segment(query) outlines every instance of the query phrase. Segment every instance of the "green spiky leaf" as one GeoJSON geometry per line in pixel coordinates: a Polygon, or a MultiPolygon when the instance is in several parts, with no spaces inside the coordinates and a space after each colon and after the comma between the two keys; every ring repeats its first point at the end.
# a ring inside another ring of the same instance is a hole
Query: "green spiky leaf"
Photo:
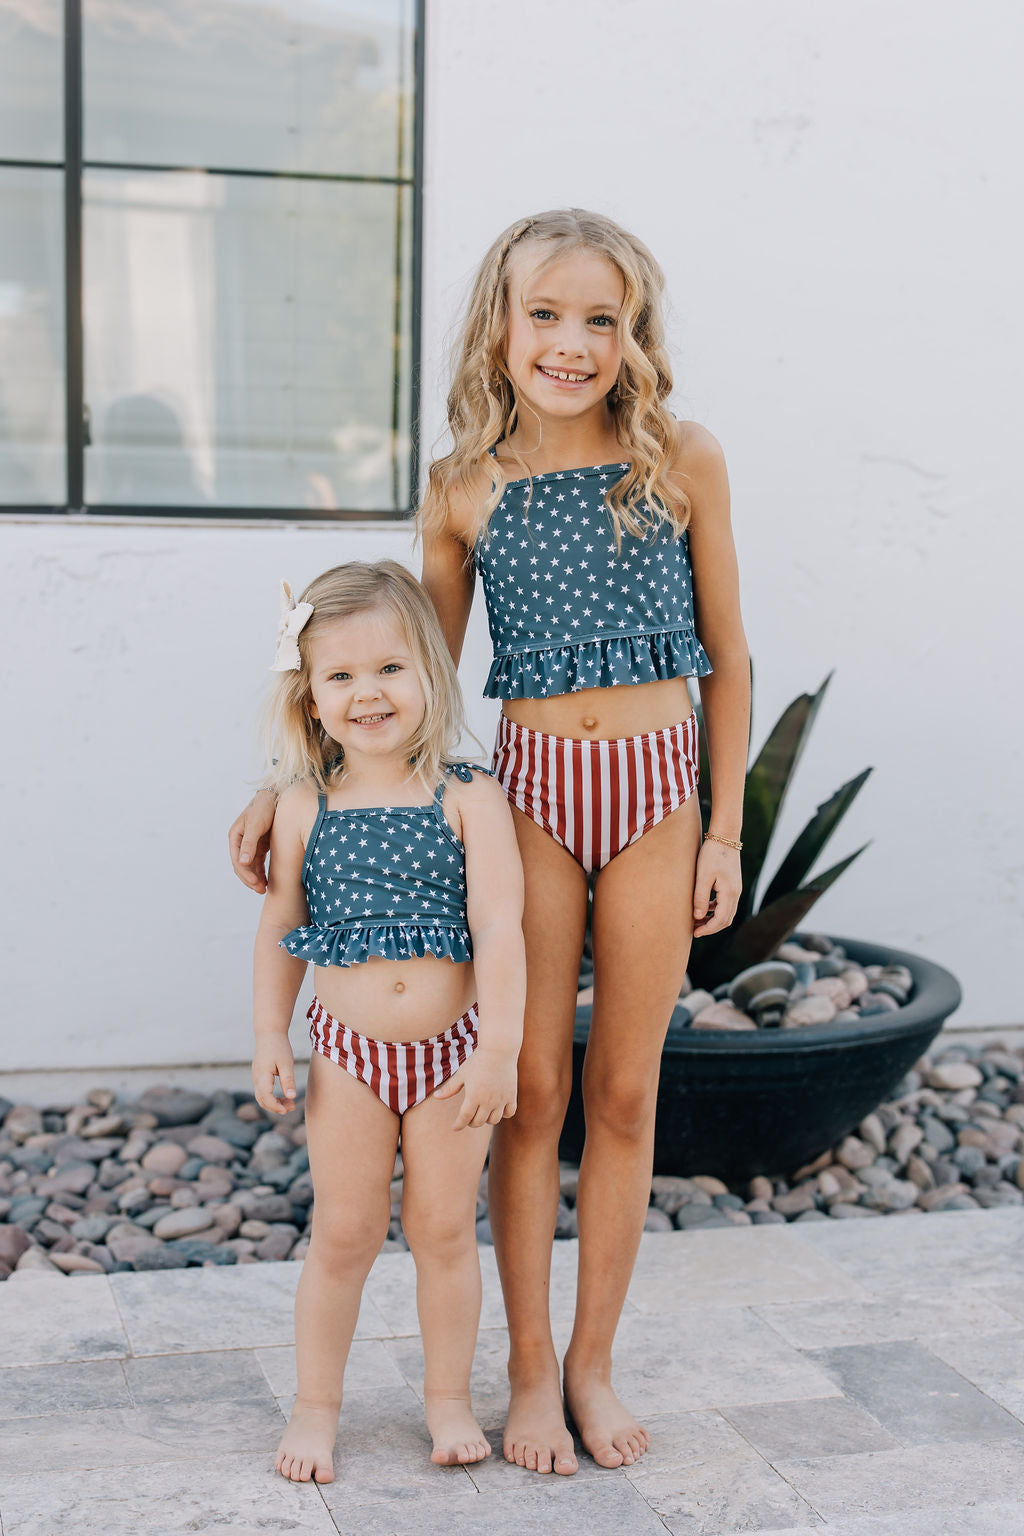
{"type": "Polygon", "coordinates": [[[831,672],[814,695],[803,694],[790,704],[776,723],[747,774],[744,801],[742,872],[743,893],[735,922],[742,923],[752,914],[768,848],[787,792],[830,680],[831,672]]]}
{"type": "Polygon", "coordinates": [[[762,910],[786,893],[796,890],[808,874],[843,817],[872,771],[869,767],[843,785],[827,800],[818,806],[817,811],[794,842],[764,894],[761,906],[762,910]]]}

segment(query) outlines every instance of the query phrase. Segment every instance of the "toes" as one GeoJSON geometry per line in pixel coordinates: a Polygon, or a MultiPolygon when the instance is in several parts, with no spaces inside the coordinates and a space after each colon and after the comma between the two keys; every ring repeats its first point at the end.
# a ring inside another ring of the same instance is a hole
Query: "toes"
{"type": "Polygon", "coordinates": [[[319,1484],[333,1483],[334,1477],[333,1463],[326,1464],[318,1464],[314,1467],[313,1476],[314,1480],[319,1484]]]}
{"type": "Polygon", "coordinates": [[[578,1469],[578,1464],[574,1455],[562,1455],[556,1459],[553,1470],[558,1474],[565,1476],[574,1474],[578,1469]]]}
{"type": "Polygon", "coordinates": [[[623,1464],[632,1465],[638,1457],[639,1450],[630,1434],[623,1434],[613,1438],[613,1446],[621,1455],[623,1464]]]}
{"type": "Polygon", "coordinates": [[[538,1450],[536,1465],[536,1470],[541,1473],[550,1473],[552,1466],[552,1458],[550,1450],[546,1447],[538,1450]]]}
{"type": "Polygon", "coordinates": [[[616,1468],[622,1465],[624,1459],[622,1454],[612,1443],[600,1447],[592,1453],[595,1461],[598,1465],[608,1468],[616,1468]]]}

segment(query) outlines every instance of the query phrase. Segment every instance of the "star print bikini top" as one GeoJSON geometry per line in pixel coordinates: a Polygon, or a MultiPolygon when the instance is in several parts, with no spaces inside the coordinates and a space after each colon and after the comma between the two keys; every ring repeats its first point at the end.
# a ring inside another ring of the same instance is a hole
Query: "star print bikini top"
{"type": "Polygon", "coordinates": [[[531,502],[529,480],[511,480],[475,548],[475,563],[482,576],[494,657],[484,691],[485,697],[530,698],[569,693],[584,688],[637,683],[711,672],[711,664],[694,631],[692,576],[686,531],[677,536],[669,525],[659,522],[644,538],[624,534],[617,552],[612,520],[603,496],[628,467],[625,463],[533,475],[531,502]]]}
{"type": "Polygon", "coordinates": [[[472,782],[472,773],[489,771],[457,762],[448,766],[430,805],[328,811],[325,795],[319,795],[317,816],[307,843],[301,875],[307,898],[311,923],[293,929],[279,943],[292,954],[320,966],[351,966],[375,957],[396,960],[433,955],[461,962],[472,959],[471,939],[467,924],[465,851],[442,811],[445,783],[452,772],[461,782],[472,782]]]}

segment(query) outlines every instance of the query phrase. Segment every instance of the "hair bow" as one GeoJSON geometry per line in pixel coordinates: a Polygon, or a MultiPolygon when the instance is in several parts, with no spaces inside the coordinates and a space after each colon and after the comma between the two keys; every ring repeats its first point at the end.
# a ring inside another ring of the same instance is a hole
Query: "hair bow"
{"type": "Polygon", "coordinates": [[[276,654],[270,670],[280,672],[301,669],[301,660],[297,638],[314,611],[314,605],[308,602],[295,603],[289,583],[281,580],[281,613],[278,631],[276,654]]]}

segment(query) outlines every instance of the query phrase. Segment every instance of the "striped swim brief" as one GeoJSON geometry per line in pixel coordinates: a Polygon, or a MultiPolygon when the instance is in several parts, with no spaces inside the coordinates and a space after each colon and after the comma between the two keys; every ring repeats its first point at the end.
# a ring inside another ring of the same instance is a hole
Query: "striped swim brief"
{"type": "Polygon", "coordinates": [[[400,1115],[421,1102],[458,1070],[474,1051],[478,1040],[478,1011],[475,1003],[448,1030],[431,1038],[408,1042],[380,1041],[355,1032],[333,1017],[315,996],[306,1014],[310,1024],[310,1037],[314,1049],[345,1069],[352,1076],[368,1085],[393,1112],[400,1115]]]}
{"type": "Polygon", "coordinates": [[[572,855],[587,873],[604,866],[692,796],[698,780],[698,738],[696,714],[692,712],[686,720],[660,730],[620,740],[581,740],[551,736],[520,726],[501,714],[492,767],[511,804],[543,828],[572,855]]]}

